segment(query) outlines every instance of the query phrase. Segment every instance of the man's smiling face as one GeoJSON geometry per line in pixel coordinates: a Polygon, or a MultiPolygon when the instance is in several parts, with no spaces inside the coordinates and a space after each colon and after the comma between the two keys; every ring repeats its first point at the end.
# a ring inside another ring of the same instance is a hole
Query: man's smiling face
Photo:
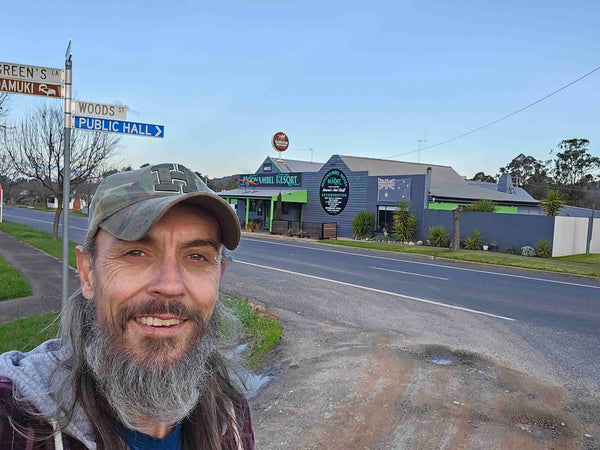
{"type": "Polygon", "coordinates": [[[112,351],[127,353],[135,362],[158,368],[180,361],[189,350],[198,343],[211,316],[218,294],[219,283],[226,267],[220,256],[220,230],[216,221],[204,210],[185,204],[178,204],[170,209],[144,237],[137,241],[121,241],[100,228],[96,237],[96,259],[78,250],[78,267],[82,281],[82,293],[89,300],[96,302],[97,319],[100,326],[110,334],[112,351]]]}

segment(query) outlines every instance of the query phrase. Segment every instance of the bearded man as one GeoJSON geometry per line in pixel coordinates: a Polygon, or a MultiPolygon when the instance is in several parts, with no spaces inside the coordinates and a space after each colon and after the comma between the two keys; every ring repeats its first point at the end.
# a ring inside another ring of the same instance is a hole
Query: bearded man
{"type": "Polygon", "coordinates": [[[217,300],[220,281],[227,266],[225,252],[236,248],[240,239],[239,221],[232,208],[212,191],[192,172],[179,164],[162,164],[113,175],[102,181],[91,203],[88,229],[85,244],[77,249],[77,265],[82,288],[70,298],[61,318],[61,338],[48,341],[28,353],[13,351],[0,355],[0,449],[253,449],[254,439],[247,401],[230,378],[227,361],[220,353],[219,326],[226,312],[217,300]]]}

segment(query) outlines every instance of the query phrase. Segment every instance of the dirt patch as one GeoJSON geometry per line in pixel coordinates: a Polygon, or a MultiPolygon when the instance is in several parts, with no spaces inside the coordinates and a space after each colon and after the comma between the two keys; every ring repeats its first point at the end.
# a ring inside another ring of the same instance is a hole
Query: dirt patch
{"type": "Polygon", "coordinates": [[[298,340],[289,335],[282,343],[282,356],[288,355],[289,360],[281,364],[282,376],[275,380],[252,406],[258,448],[331,449],[447,448],[452,449],[474,448],[489,449],[547,449],[596,448],[598,442],[592,432],[600,414],[600,409],[587,408],[587,419],[574,409],[575,402],[566,391],[472,353],[441,346],[412,346],[393,333],[364,333],[354,330],[329,326],[320,326],[313,322],[302,334],[312,339],[298,340]]]}

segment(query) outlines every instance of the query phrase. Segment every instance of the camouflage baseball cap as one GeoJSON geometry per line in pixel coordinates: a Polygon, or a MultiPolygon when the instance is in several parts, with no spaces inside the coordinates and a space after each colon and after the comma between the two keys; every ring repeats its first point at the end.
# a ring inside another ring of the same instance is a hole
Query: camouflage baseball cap
{"type": "Polygon", "coordinates": [[[104,179],[99,185],[90,205],[87,238],[93,237],[100,228],[125,241],[134,241],[142,238],[172,206],[182,202],[196,205],[210,212],[220,226],[222,243],[230,250],[236,249],[240,239],[240,227],[237,216],[229,204],[215,193],[194,173],[180,164],[167,163],[149,166],[136,170],[114,174],[104,179]]]}

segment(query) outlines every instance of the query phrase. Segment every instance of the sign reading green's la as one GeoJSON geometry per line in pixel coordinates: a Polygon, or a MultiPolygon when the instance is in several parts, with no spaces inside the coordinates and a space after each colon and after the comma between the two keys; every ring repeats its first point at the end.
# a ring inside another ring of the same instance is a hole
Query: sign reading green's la
{"type": "Polygon", "coordinates": [[[283,187],[297,187],[301,186],[301,181],[302,173],[279,173],[277,174],[247,174],[238,176],[239,186],[255,185],[258,186],[283,187]]]}
{"type": "Polygon", "coordinates": [[[348,202],[349,192],[349,184],[346,175],[341,171],[337,169],[334,169],[327,172],[324,176],[321,182],[319,191],[321,204],[324,210],[331,215],[336,215],[342,212],[348,202]]]}

